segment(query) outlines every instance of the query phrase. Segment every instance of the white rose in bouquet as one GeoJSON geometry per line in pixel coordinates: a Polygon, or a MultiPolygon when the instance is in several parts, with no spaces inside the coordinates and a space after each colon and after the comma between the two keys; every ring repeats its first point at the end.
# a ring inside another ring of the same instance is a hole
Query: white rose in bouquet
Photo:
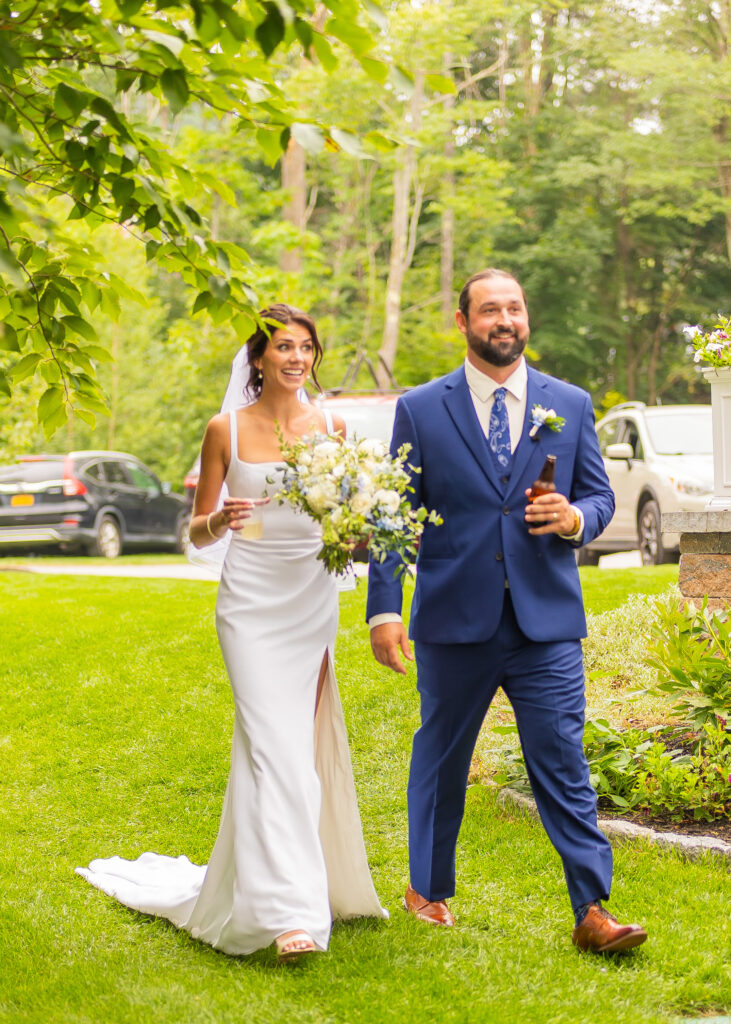
{"type": "Polygon", "coordinates": [[[401,497],[397,491],[393,490],[387,490],[381,489],[376,492],[374,496],[374,503],[385,511],[392,515],[396,514],[400,507],[401,501],[401,497]]]}
{"type": "Polygon", "coordinates": [[[380,440],[372,438],[367,438],[358,442],[358,451],[376,458],[381,459],[388,451],[387,446],[380,440]]]}

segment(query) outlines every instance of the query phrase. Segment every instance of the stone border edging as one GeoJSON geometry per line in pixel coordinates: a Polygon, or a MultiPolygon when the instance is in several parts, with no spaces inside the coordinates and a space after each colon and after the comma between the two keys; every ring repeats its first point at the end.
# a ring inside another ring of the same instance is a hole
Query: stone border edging
{"type": "MultiPolygon", "coordinates": [[[[651,828],[622,820],[599,819],[598,824],[601,829],[611,840],[618,841],[633,839],[642,839],[659,845],[678,850],[689,858],[696,858],[707,852],[713,853],[725,858],[731,862],[731,843],[711,836],[689,836],[671,832],[661,832],[651,828]]],[[[536,804],[532,797],[508,788],[502,788],[497,795],[500,803],[512,803],[527,810],[534,816],[538,816],[536,804]]]]}

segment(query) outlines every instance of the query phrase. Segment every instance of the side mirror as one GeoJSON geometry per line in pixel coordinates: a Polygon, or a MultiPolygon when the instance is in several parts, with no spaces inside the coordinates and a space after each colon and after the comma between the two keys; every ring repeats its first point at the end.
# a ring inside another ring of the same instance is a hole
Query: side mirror
{"type": "Polygon", "coordinates": [[[616,443],[608,445],[606,449],[606,457],[611,460],[625,460],[630,463],[634,458],[634,451],[631,444],[624,442],[622,443],[616,443]]]}

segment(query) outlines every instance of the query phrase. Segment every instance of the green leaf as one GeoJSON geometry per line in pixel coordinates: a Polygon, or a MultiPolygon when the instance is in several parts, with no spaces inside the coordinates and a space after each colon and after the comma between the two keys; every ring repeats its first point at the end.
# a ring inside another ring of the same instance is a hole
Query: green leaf
{"type": "Polygon", "coordinates": [[[86,345],[81,351],[85,355],[90,357],[98,362],[110,363],[113,362],[113,358],[109,351],[99,345],[86,345]]]}
{"type": "Polygon", "coordinates": [[[218,36],[220,29],[220,22],[213,5],[208,0],[198,3],[194,3],[195,23],[199,39],[206,45],[210,45],[218,36]]]}
{"type": "Polygon", "coordinates": [[[331,73],[338,65],[338,61],[328,40],[321,34],[315,31],[312,37],[312,46],[316,55],[326,72],[331,73]]]}
{"type": "Polygon", "coordinates": [[[65,424],[67,420],[67,405],[64,403],[51,413],[43,423],[43,428],[45,436],[49,438],[54,432],[65,424]]]}
{"type": "Polygon", "coordinates": [[[141,9],[144,0],[116,0],[116,4],[125,19],[132,18],[141,9]]]}
{"type": "Polygon", "coordinates": [[[340,148],[352,156],[364,159],[373,159],[372,155],[367,152],[363,147],[360,139],[356,135],[333,126],[330,130],[330,135],[340,148]]]}
{"type": "Polygon", "coordinates": [[[17,333],[13,327],[6,323],[0,323],[0,350],[20,352],[20,346],[18,340],[17,333]]]}
{"type": "Polygon", "coordinates": [[[97,419],[94,414],[86,410],[81,409],[77,407],[74,410],[74,416],[93,428],[96,426],[97,419]]]}
{"type": "Polygon", "coordinates": [[[79,406],[84,409],[94,412],[108,415],[108,410],[105,404],[97,398],[85,392],[78,392],[74,395],[73,404],[74,407],[79,406]]]}
{"type": "Polygon", "coordinates": [[[10,46],[4,38],[0,35],[0,60],[4,65],[10,69],[19,69],[23,67],[23,61],[16,51],[10,46]]]}
{"type": "Polygon", "coordinates": [[[456,87],[454,82],[450,77],[437,74],[427,74],[425,77],[426,82],[432,90],[439,93],[452,95],[456,94],[456,87]]]}
{"type": "Polygon", "coordinates": [[[208,286],[214,300],[220,303],[224,303],[230,298],[230,285],[225,279],[212,275],[208,279],[208,286]]]}
{"type": "Polygon", "coordinates": [[[26,355],[17,363],[11,368],[10,373],[14,381],[17,383],[33,375],[37,366],[41,359],[41,354],[33,352],[26,355]]]}
{"type": "Polygon", "coordinates": [[[62,82],[57,87],[54,97],[54,110],[58,117],[62,119],[76,119],[86,107],[88,102],[88,95],[72,88],[66,84],[62,82]]]}
{"type": "Polygon", "coordinates": [[[124,206],[133,195],[135,187],[135,183],[133,179],[121,176],[114,180],[112,187],[112,194],[115,200],[120,207],[124,206]]]}
{"type": "Polygon", "coordinates": [[[169,52],[177,59],[180,55],[185,44],[185,40],[176,34],[158,31],[154,29],[143,29],[142,33],[149,41],[162,47],[169,52]]]}
{"type": "Polygon", "coordinates": [[[363,7],[374,22],[383,32],[387,32],[389,27],[388,17],[381,7],[372,0],[361,0],[363,7]]]}
{"type": "Polygon", "coordinates": [[[385,62],[364,56],[357,57],[359,63],[370,79],[380,84],[385,83],[388,78],[389,68],[385,62]]]}
{"type": "Polygon", "coordinates": [[[262,5],[266,13],[263,20],[255,29],[255,38],[265,57],[269,57],[283,40],[285,32],[285,22],[281,12],[276,4],[271,2],[266,2],[262,5]]]}
{"type": "Polygon", "coordinates": [[[38,403],[37,412],[37,419],[40,424],[44,423],[64,402],[64,389],[55,385],[51,385],[41,396],[38,403]]]}
{"type": "Polygon", "coordinates": [[[268,164],[272,167],[282,156],[281,133],[279,129],[271,130],[264,128],[259,128],[256,133],[256,140],[259,147],[262,151],[268,164]]]}
{"type": "Polygon", "coordinates": [[[9,382],[4,372],[0,369],[0,395],[4,395],[7,397],[11,397],[11,390],[9,382]]]}
{"type": "Polygon", "coordinates": [[[115,88],[118,93],[123,93],[129,90],[134,84],[138,77],[138,72],[125,68],[117,68],[115,71],[115,88]]]}
{"type": "Polygon", "coordinates": [[[307,152],[316,153],[321,152],[325,144],[325,138],[321,129],[316,125],[297,122],[293,122],[290,127],[291,135],[307,152]]]}
{"type": "Polygon", "coordinates": [[[190,94],[185,72],[180,69],[176,69],[166,68],[160,77],[160,84],[164,94],[173,112],[177,113],[187,104],[190,94]]]}
{"type": "Polygon", "coordinates": [[[195,314],[209,307],[213,300],[213,296],[210,291],[206,290],[200,292],[197,296],[192,309],[192,313],[195,314]]]}
{"type": "Polygon", "coordinates": [[[332,18],[325,24],[325,31],[342,42],[351,49],[356,56],[366,53],[374,47],[375,41],[369,32],[355,22],[332,18]]]}
{"type": "Polygon", "coordinates": [[[61,318],[61,322],[69,329],[75,333],[80,335],[88,341],[97,341],[97,334],[93,327],[81,317],[73,315],[68,315],[61,318]]]}
{"type": "Polygon", "coordinates": [[[389,79],[397,93],[405,95],[409,99],[413,93],[414,85],[413,76],[398,65],[391,65],[389,69],[389,79]]]}

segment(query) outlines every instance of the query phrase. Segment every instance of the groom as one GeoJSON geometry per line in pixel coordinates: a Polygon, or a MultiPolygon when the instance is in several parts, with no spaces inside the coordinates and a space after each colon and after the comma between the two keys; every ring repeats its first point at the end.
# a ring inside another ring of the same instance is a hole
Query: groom
{"type": "MultiPolygon", "coordinates": [[[[408,789],[410,876],[404,907],[422,920],[441,925],[455,924],[445,900],[455,892],[455,848],[463,814],[469,763],[481,725],[497,688],[502,686],[513,706],[530,781],[544,827],[561,858],[575,916],[572,940],[583,950],[612,953],[641,944],[647,935],[638,925],[621,925],[600,904],[608,898],[612,874],[611,848],[597,826],[596,799],[582,745],[585,703],[581,643],[586,624],[574,548],[597,537],[610,521],[615,504],[600,454],[589,394],[528,367],[522,354],[530,334],[525,296],[519,282],[506,272],[488,268],[469,279],[461,292],[456,322],[468,345],[464,366],[403,396],[398,402],[391,449],[410,443],[409,463],[422,469],[413,475],[413,504],[438,510],[444,525],[427,525],[420,544],[409,632],[415,646],[422,724],[414,737],[408,789]],[[555,491],[528,504],[527,493],[549,454],[556,455],[555,491]],[[531,423],[549,409],[566,422],[558,432],[531,423]]],[[[408,637],[401,620],[401,585],[393,575],[398,556],[391,555],[383,564],[371,562],[367,614],[375,659],[397,672],[406,672],[401,656],[411,659],[408,637]]]]}

